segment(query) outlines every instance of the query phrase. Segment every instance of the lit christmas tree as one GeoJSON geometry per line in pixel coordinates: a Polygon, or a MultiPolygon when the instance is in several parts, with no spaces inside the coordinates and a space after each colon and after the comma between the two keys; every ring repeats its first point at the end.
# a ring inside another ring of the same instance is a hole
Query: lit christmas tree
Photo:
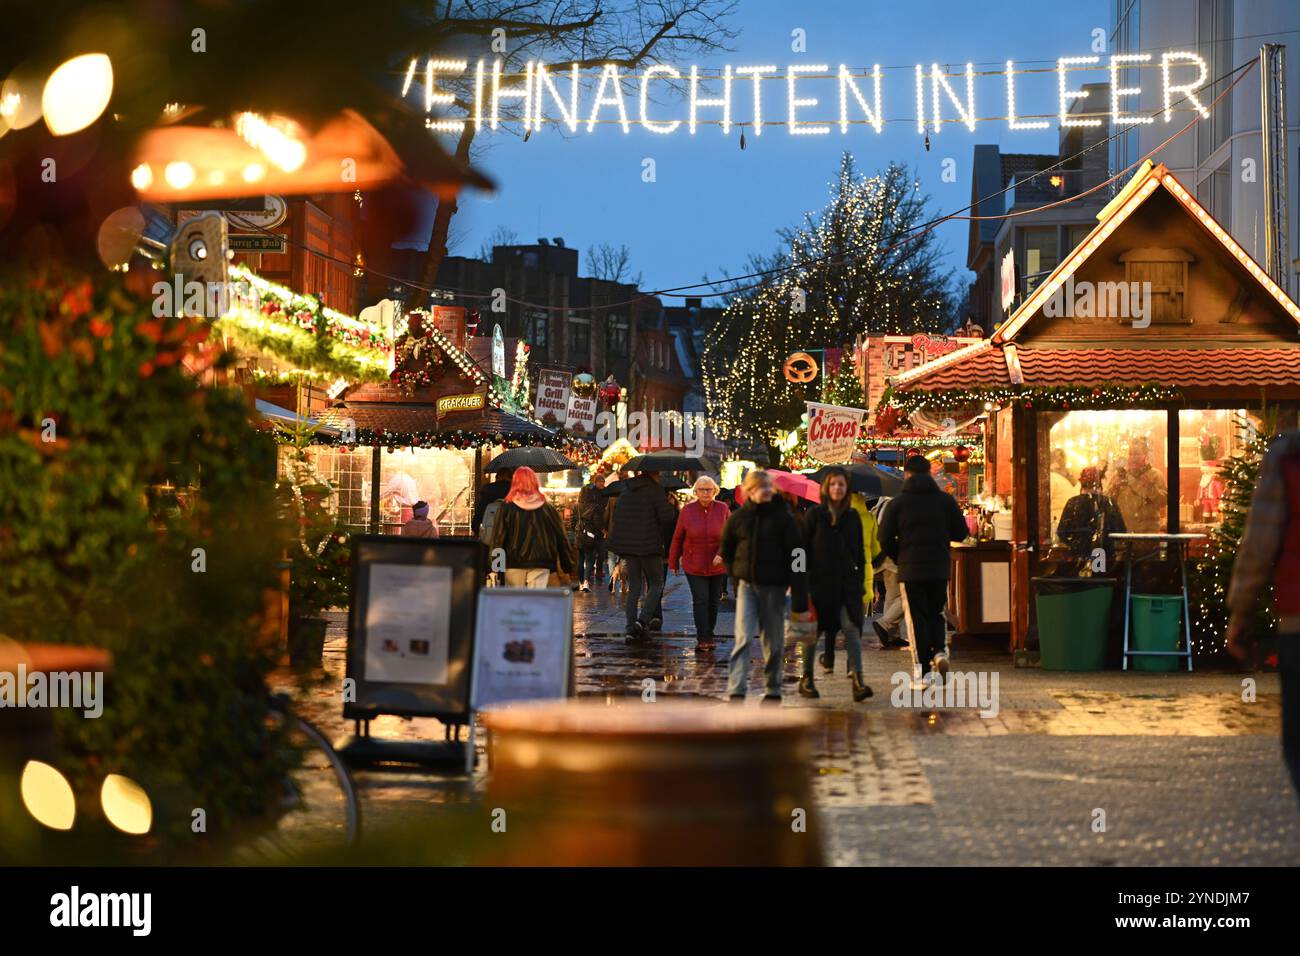
{"type": "Polygon", "coordinates": [[[846,354],[834,376],[825,375],[822,380],[823,384],[821,401],[830,404],[856,408],[866,408],[866,400],[854,365],[846,354]]]}
{"type": "Polygon", "coordinates": [[[795,352],[840,347],[862,332],[899,333],[944,331],[952,325],[951,273],[941,268],[941,250],[933,231],[924,231],[926,199],[903,166],[894,164],[871,178],[859,173],[850,154],[845,153],[826,208],[806,215],[802,226],[781,231],[782,251],[764,266],[778,271],[751,287],[738,288],[706,341],[703,356],[705,392],[710,418],[724,438],[737,434],[768,441],[776,430],[792,428],[804,410],[803,402],[820,398],[822,382],[791,381],[782,373],[785,360],[795,352]]]}
{"type": "MultiPolygon", "coordinates": [[[[1229,618],[1226,599],[1237,553],[1240,549],[1252,496],[1259,478],[1261,464],[1271,439],[1276,434],[1277,414],[1265,409],[1263,426],[1257,431],[1249,419],[1243,418],[1236,424],[1244,440],[1241,452],[1223,462],[1220,473],[1225,485],[1221,504],[1222,524],[1212,532],[1205,554],[1194,562],[1190,582],[1190,596],[1194,653],[1199,656],[1216,654],[1224,650],[1226,629],[1229,618]]],[[[1253,634],[1267,638],[1276,632],[1277,620],[1272,610],[1271,588],[1268,600],[1261,601],[1250,624],[1253,634]]]]}

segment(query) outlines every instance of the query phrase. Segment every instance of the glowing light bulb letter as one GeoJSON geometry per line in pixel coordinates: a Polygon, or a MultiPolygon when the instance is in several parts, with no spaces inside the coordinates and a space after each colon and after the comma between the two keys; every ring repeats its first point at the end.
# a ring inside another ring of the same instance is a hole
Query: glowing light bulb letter
{"type": "MultiPolygon", "coordinates": [[[[649,67],[643,75],[641,84],[640,99],[640,122],[644,128],[651,132],[661,134],[670,134],[683,124],[681,120],[676,120],[666,123],[660,123],[652,121],[648,118],[648,90],[650,81],[657,75],[662,74],[673,79],[679,79],[681,74],[678,70],[670,66],[660,64],[649,67]]],[[[692,94],[694,91],[694,67],[692,67],[692,94]]],[[[692,101],[692,121],[694,116],[694,101],[692,101]]]]}
{"type": "Polygon", "coordinates": [[[762,124],[761,93],[761,77],[765,74],[774,74],[778,71],[776,65],[766,65],[764,66],[739,67],[734,71],[739,75],[752,75],[754,90],[754,100],[753,131],[755,136],[761,135],[762,124]]]}
{"type": "Polygon", "coordinates": [[[825,135],[830,133],[829,125],[811,125],[801,128],[797,125],[796,112],[797,108],[803,106],[816,106],[819,101],[815,98],[798,98],[796,94],[796,76],[801,73],[825,73],[830,68],[824,64],[806,64],[802,65],[790,65],[787,69],[788,97],[788,116],[789,134],[794,135],[825,135]]]}
{"type": "MultiPolygon", "coordinates": [[[[468,63],[462,60],[439,60],[431,58],[426,62],[425,81],[425,112],[432,112],[435,105],[449,106],[455,102],[455,95],[435,89],[434,78],[437,72],[459,75],[467,69],[468,63]]],[[[441,131],[458,132],[464,125],[463,120],[440,120],[438,126],[441,131]]]]}
{"type": "Polygon", "coordinates": [[[878,63],[873,66],[874,106],[870,108],[853,79],[846,65],[840,64],[839,69],[840,111],[840,127],[842,133],[847,133],[849,124],[848,115],[848,91],[851,90],[860,107],[864,112],[868,121],[877,134],[882,133],[883,117],[881,98],[881,69],[878,63]]]}
{"type": "Polygon", "coordinates": [[[496,59],[493,64],[492,77],[491,115],[488,127],[494,130],[498,128],[499,116],[499,102],[504,99],[522,99],[524,104],[523,127],[525,131],[532,129],[533,77],[534,72],[532,60],[526,64],[525,81],[523,86],[501,87],[501,59],[496,59]]]}
{"type": "Polygon", "coordinates": [[[534,110],[534,125],[540,129],[545,119],[542,107],[544,92],[548,92],[558,109],[560,120],[570,132],[577,132],[579,123],[578,101],[580,86],[580,72],[577,63],[571,65],[570,101],[567,109],[554,82],[546,71],[544,63],[538,62],[535,69],[536,89],[536,102],[534,110]]]}
{"type": "Polygon", "coordinates": [[[941,72],[938,63],[932,63],[931,70],[932,102],[932,129],[937,134],[941,129],[940,106],[940,89],[944,92],[957,111],[959,117],[969,131],[974,132],[976,127],[976,116],[974,94],[974,72],[972,63],[967,63],[965,69],[966,91],[966,104],[960,102],[948,80],[941,72]]]}
{"type": "Polygon", "coordinates": [[[1017,116],[1015,108],[1015,73],[1013,61],[1008,60],[1006,64],[1007,98],[1007,112],[1010,130],[1022,130],[1045,129],[1050,124],[1045,120],[1021,122],[1017,120],[1017,116]]]}
{"type": "Polygon", "coordinates": [[[1089,94],[1082,90],[1068,90],[1066,80],[1066,66],[1073,64],[1094,64],[1099,62],[1100,56],[1085,56],[1058,58],[1059,110],[1060,127],[1094,127],[1102,125],[1101,119],[1071,119],[1068,114],[1069,103],[1074,100],[1086,98],[1089,94]]]}
{"type": "Polygon", "coordinates": [[[1148,124],[1156,122],[1154,116],[1146,116],[1122,113],[1120,105],[1120,97],[1141,94],[1141,87],[1120,87],[1120,63],[1131,62],[1146,62],[1151,60],[1151,53],[1143,54],[1134,54],[1112,55],[1110,63],[1111,87],[1111,119],[1113,123],[1148,124]]]}
{"type": "Polygon", "coordinates": [[[597,121],[598,114],[601,107],[607,105],[613,105],[617,107],[619,114],[619,121],[624,133],[629,133],[629,126],[621,88],[621,83],[616,64],[606,64],[603,68],[595,99],[587,126],[588,133],[592,132],[597,121]],[[606,86],[612,82],[613,90],[612,95],[606,95],[606,86]]]}
{"type": "Polygon", "coordinates": [[[484,64],[481,58],[477,63],[476,70],[474,105],[473,119],[475,130],[480,130],[482,126],[482,102],[484,79],[484,64]]]}
{"type": "Polygon", "coordinates": [[[1201,104],[1194,91],[1204,83],[1208,76],[1208,69],[1204,60],[1195,53],[1181,51],[1162,53],[1161,64],[1163,79],[1164,120],[1169,123],[1172,119],[1172,94],[1176,92],[1184,94],[1203,118],[1209,117],[1209,111],[1201,104]],[[1198,74],[1195,79],[1185,84],[1170,84],[1170,64],[1176,60],[1184,60],[1194,63],[1198,66],[1198,74]]]}
{"type": "Polygon", "coordinates": [[[418,57],[413,57],[409,65],[404,81],[401,93],[402,98],[405,98],[408,94],[412,84],[417,66],[418,61],[418,57]]]}
{"type": "Polygon", "coordinates": [[[724,135],[728,134],[731,126],[731,103],[732,69],[730,65],[725,66],[723,77],[723,95],[719,98],[703,99],[698,96],[699,75],[697,66],[692,65],[690,73],[690,95],[689,132],[694,135],[697,125],[697,106],[721,106],[723,110],[721,125],[721,130],[724,135]]]}
{"type": "Polygon", "coordinates": [[[917,117],[917,130],[918,134],[925,134],[925,107],[924,84],[924,69],[919,63],[915,67],[916,89],[917,117]]]}

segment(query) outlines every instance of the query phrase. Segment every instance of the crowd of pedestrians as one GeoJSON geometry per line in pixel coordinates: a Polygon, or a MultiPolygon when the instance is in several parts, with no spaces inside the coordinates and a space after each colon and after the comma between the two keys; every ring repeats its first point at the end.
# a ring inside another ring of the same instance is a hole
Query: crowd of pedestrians
{"type": "MultiPolygon", "coordinates": [[[[606,579],[611,593],[621,583],[627,644],[646,644],[662,627],[662,602],[667,573],[685,575],[690,592],[698,652],[709,653],[716,645],[719,610],[729,582],[735,590],[735,630],[729,665],[728,693],[733,702],[745,699],[754,645],[762,654],[766,703],[780,702],[787,626],[800,642],[799,695],[818,698],[816,664],[826,676],[835,674],[838,638],[843,635],[846,675],[853,700],[861,702],[874,695],[863,674],[863,637],[868,620],[882,649],[911,648],[914,679],[920,684],[946,674],[948,665],[945,616],[950,544],[967,536],[968,528],[957,502],[934,481],[928,460],[915,455],[905,462],[902,490],[894,499],[869,499],[851,489],[851,476],[842,468],[827,469],[820,484],[820,501],[813,504],[778,487],[770,473],[757,469],[746,475],[738,494],[723,493],[714,479],[702,474],[691,485],[691,500],[682,508],[656,472],[620,472],[615,482],[598,472],[581,490],[573,514],[571,542],[559,512],[542,496],[535,472],[523,466],[484,486],[474,513],[474,531],[505,561],[499,584],[539,587],[576,578],[571,586],[586,593],[606,579]],[[881,613],[873,614],[879,582],[881,613]]],[[[420,523],[405,533],[428,533],[420,523]]]]}

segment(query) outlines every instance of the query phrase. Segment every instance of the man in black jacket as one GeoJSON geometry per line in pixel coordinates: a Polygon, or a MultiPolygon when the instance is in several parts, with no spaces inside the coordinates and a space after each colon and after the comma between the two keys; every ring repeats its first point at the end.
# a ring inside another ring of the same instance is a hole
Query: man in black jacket
{"type": "Polygon", "coordinates": [[[604,496],[605,476],[601,473],[594,474],[589,483],[582,488],[577,503],[576,529],[579,557],[579,585],[582,592],[590,592],[590,586],[600,580],[599,561],[606,533],[605,520],[605,508],[607,500],[604,496]]]}
{"type": "Polygon", "coordinates": [[[920,455],[907,458],[904,469],[906,474],[901,493],[890,501],[883,514],[880,532],[881,551],[897,564],[905,615],[921,677],[934,670],[942,677],[948,672],[944,610],[950,573],[950,543],[963,540],[970,533],[956,499],[941,490],[930,474],[930,462],[920,455]]]}
{"type": "Polygon", "coordinates": [[[609,550],[625,562],[627,579],[626,616],[626,642],[630,644],[641,643],[648,639],[650,616],[659,605],[664,585],[665,538],[670,538],[677,514],[667,499],[656,472],[643,472],[628,481],[615,503],[607,545],[609,550]],[[646,586],[645,600],[642,606],[644,620],[638,618],[638,603],[641,597],[643,580],[646,586]]]}

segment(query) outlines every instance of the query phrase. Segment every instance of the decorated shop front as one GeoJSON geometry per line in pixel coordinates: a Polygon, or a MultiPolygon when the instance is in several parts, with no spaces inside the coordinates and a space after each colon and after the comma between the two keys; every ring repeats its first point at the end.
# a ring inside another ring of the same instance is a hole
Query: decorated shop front
{"type": "MultiPolygon", "coordinates": [[[[1036,640],[1031,581],[1059,560],[1075,560],[1084,573],[1114,573],[1115,550],[1107,542],[1099,556],[1093,548],[1101,535],[1076,540],[1064,519],[1071,501],[1088,491],[1114,503],[1127,534],[1203,534],[1192,543],[1192,559],[1221,544],[1227,465],[1256,441],[1264,415],[1273,427],[1294,427],[1300,393],[1300,309],[1163,166],[1145,167],[1099,215],[1097,226],[990,338],[893,378],[892,401],[905,415],[984,420],[988,484],[982,501],[1011,538],[1010,628],[1012,648],[1022,649],[1036,640]]],[[[1194,651],[1214,652],[1223,626],[1202,606],[1191,615],[1194,651]]],[[[1220,594],[1225,580],[1208,588],[1220,594]]]]}
{"type": "Polygon", "coordinates": [[[388,382],[358,385],[345,391],[320,418],[322,428],[308,454],[315,465],[337,488],[339,513],[347,526],[376,533],[398,533],[418,501],[426,502],[439,534],[469,535],[477,490],[484,481],[483,467],[504,449],[526,445],[551,446],[581,465],[594,458],[595,446],[583,439],[567,437],[511,410],[526,405],[526,396],[502,392],[455,341],[458,331],[426,320],[424,312],[408,315],[408,334],[397,346],[397,362],[388,382]]]}

